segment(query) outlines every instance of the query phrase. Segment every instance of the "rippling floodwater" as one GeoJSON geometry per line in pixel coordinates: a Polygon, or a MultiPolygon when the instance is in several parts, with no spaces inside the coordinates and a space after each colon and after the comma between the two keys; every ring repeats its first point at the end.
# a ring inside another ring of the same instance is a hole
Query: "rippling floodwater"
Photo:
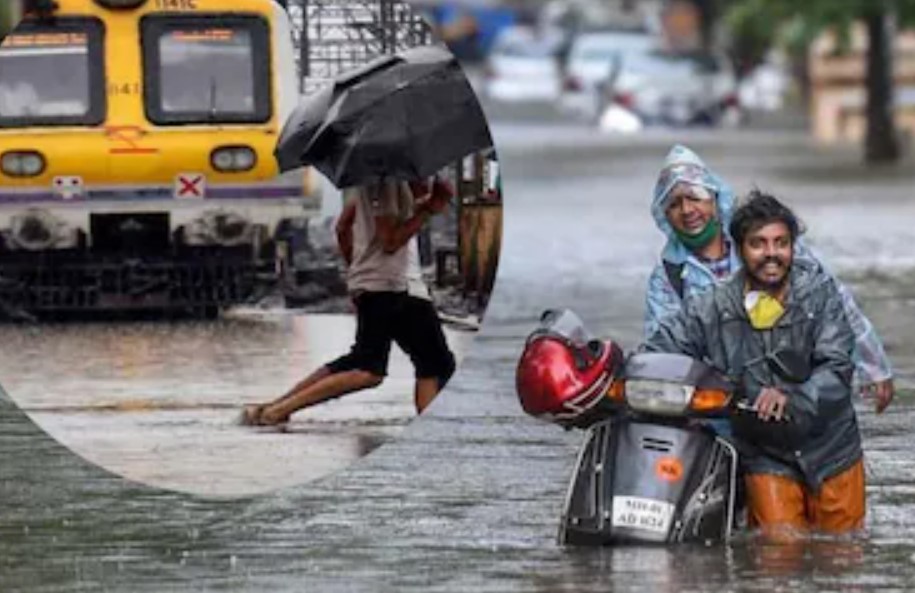
{"type": "MultiPolygon", "coordinates": [[[[807,219],[812,243],[846,277],[883,336],[898,371],[901,393],[887,413],[876,417],[867,403],[858,407],[867,455],[869,508],[866,535],[854,541],[812,541],[797,549],[769,548],[744,535],[729,546],[585,550],[557,548],[555,536],[563,495],[581,436],[524,417],[515,400],[512,375],[522,342],[544,307],[572,305],[594,330],[635,346],[640,332],[643,285],[662,242],[646,210],[657,169],[669,144],[684,137],[661,133],[624,141],[601,138],[582,130],[549,125],[512,124],[495,127],[504,164],[506,197],[505,238],[499,281],[483,330],[448,390],[424,417],[408,426],[400,437],[335,477],[257,497],[227,501],[210,501],[126,482],[74,457],[43,435],[6,402],[0,408],[0,584],[2,591],[302,591],[676,591],[909,591],[915,582],[915,463],[910,446],[915,417],[910,398],[915,372],[915,292],[912,167],[886,170],[879,175],[859,169],[855,153],[819,153],[806,146],[804,135],[784,132],[692,133],[685,139],[742,192],[754,183],[785,198],[807,219]]],[[[161,330],[140,330],[135,350],[161,330]]],[[[200,350],[224,348],[217,340],[201,340],[200,350]]],[[[12,340],[26,348],[26,335],[12,340]]]]}

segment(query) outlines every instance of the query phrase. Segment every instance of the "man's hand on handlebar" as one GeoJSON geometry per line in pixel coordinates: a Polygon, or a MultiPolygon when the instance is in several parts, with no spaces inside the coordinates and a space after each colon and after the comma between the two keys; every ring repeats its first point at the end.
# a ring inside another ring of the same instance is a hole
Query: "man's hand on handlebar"
{"type": "Polygon", "coordinates": [[[755,401],[756,412],[759,419],[767,422],[771,420],[780,421],[786,419],[786,409],[788,396],[777,389],[772,387],[766,387],[761,390],[759,395],[755,401]]]}

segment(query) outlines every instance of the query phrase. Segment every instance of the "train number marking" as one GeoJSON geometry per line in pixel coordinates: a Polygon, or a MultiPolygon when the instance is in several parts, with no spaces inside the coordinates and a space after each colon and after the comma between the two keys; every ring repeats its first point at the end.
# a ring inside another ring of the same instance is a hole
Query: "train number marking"
{"type": "Polygon", "coordinates": [[[176,179],[175,194],[175,198],[203,198],[206,191],[206,182],[204,174],[179,174],[176,179]]]}
{"type": "Polygon", "coordinates": [[[140,145],[141,140],[145,137],[146,133],[140,126],[125,125],[127,126],[109,126],[105,127],[105,134],[107,139],[115,145],[108,150],[112,154],[155,154],[159,152],[157,148],[144,147],[140,145]]]}
{"type": "Polygon", "coordinates": [[[134,82],[132,83],[110,83],[107,88],[108,95],[112,96],[137,95],[141,94],[141,87],[139,83],[134,82]]]}
{"type": "Polygon", "coordinates": [[[196,0],[156,0],[156,8],[159,10],[197,10],[198,6],[196,0]]]}

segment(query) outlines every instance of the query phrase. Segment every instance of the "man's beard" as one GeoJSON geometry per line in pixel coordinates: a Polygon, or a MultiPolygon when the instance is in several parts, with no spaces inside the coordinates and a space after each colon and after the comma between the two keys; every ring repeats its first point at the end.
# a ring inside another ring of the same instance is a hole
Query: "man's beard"
{"type": "Polygon", "coordinates": [[[747,278],[751,288],[755,290],[761,290],[772,293],[780,291],[786,284],[788,280],[791,264],[784,261],[781,257],[775,256],[768,256],[757,264],[755,267],[750,268],[744,260],[744,266],[748,271],[747,278]],[[762,269],[770,263],[775,263],[781,267],[784,272],[778,281],[768,281],[761,277],[762,269]]]}

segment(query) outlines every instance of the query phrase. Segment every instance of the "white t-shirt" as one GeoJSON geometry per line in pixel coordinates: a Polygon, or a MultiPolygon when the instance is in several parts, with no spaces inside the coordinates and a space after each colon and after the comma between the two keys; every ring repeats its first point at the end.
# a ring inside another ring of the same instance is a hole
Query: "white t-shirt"
{"type": "Polygon", "coordinates": [[[429,300],[430,294],[422,278],[416,238],[412,237],[409,242],[394,253],[385,253],[380,241],[376,236],[375,216],[393,216],[399,223],[409,219],[413,212],[413,197],[407,182],[388,181],[367,186],[344,189],[345,200],[356,200],[355,218],[353,232],[353,259],[347,273],[347,283],[350,294],[364,291],[377,292],[387,291],[400,292],[406,291],[415,296],[429,300]]]}

